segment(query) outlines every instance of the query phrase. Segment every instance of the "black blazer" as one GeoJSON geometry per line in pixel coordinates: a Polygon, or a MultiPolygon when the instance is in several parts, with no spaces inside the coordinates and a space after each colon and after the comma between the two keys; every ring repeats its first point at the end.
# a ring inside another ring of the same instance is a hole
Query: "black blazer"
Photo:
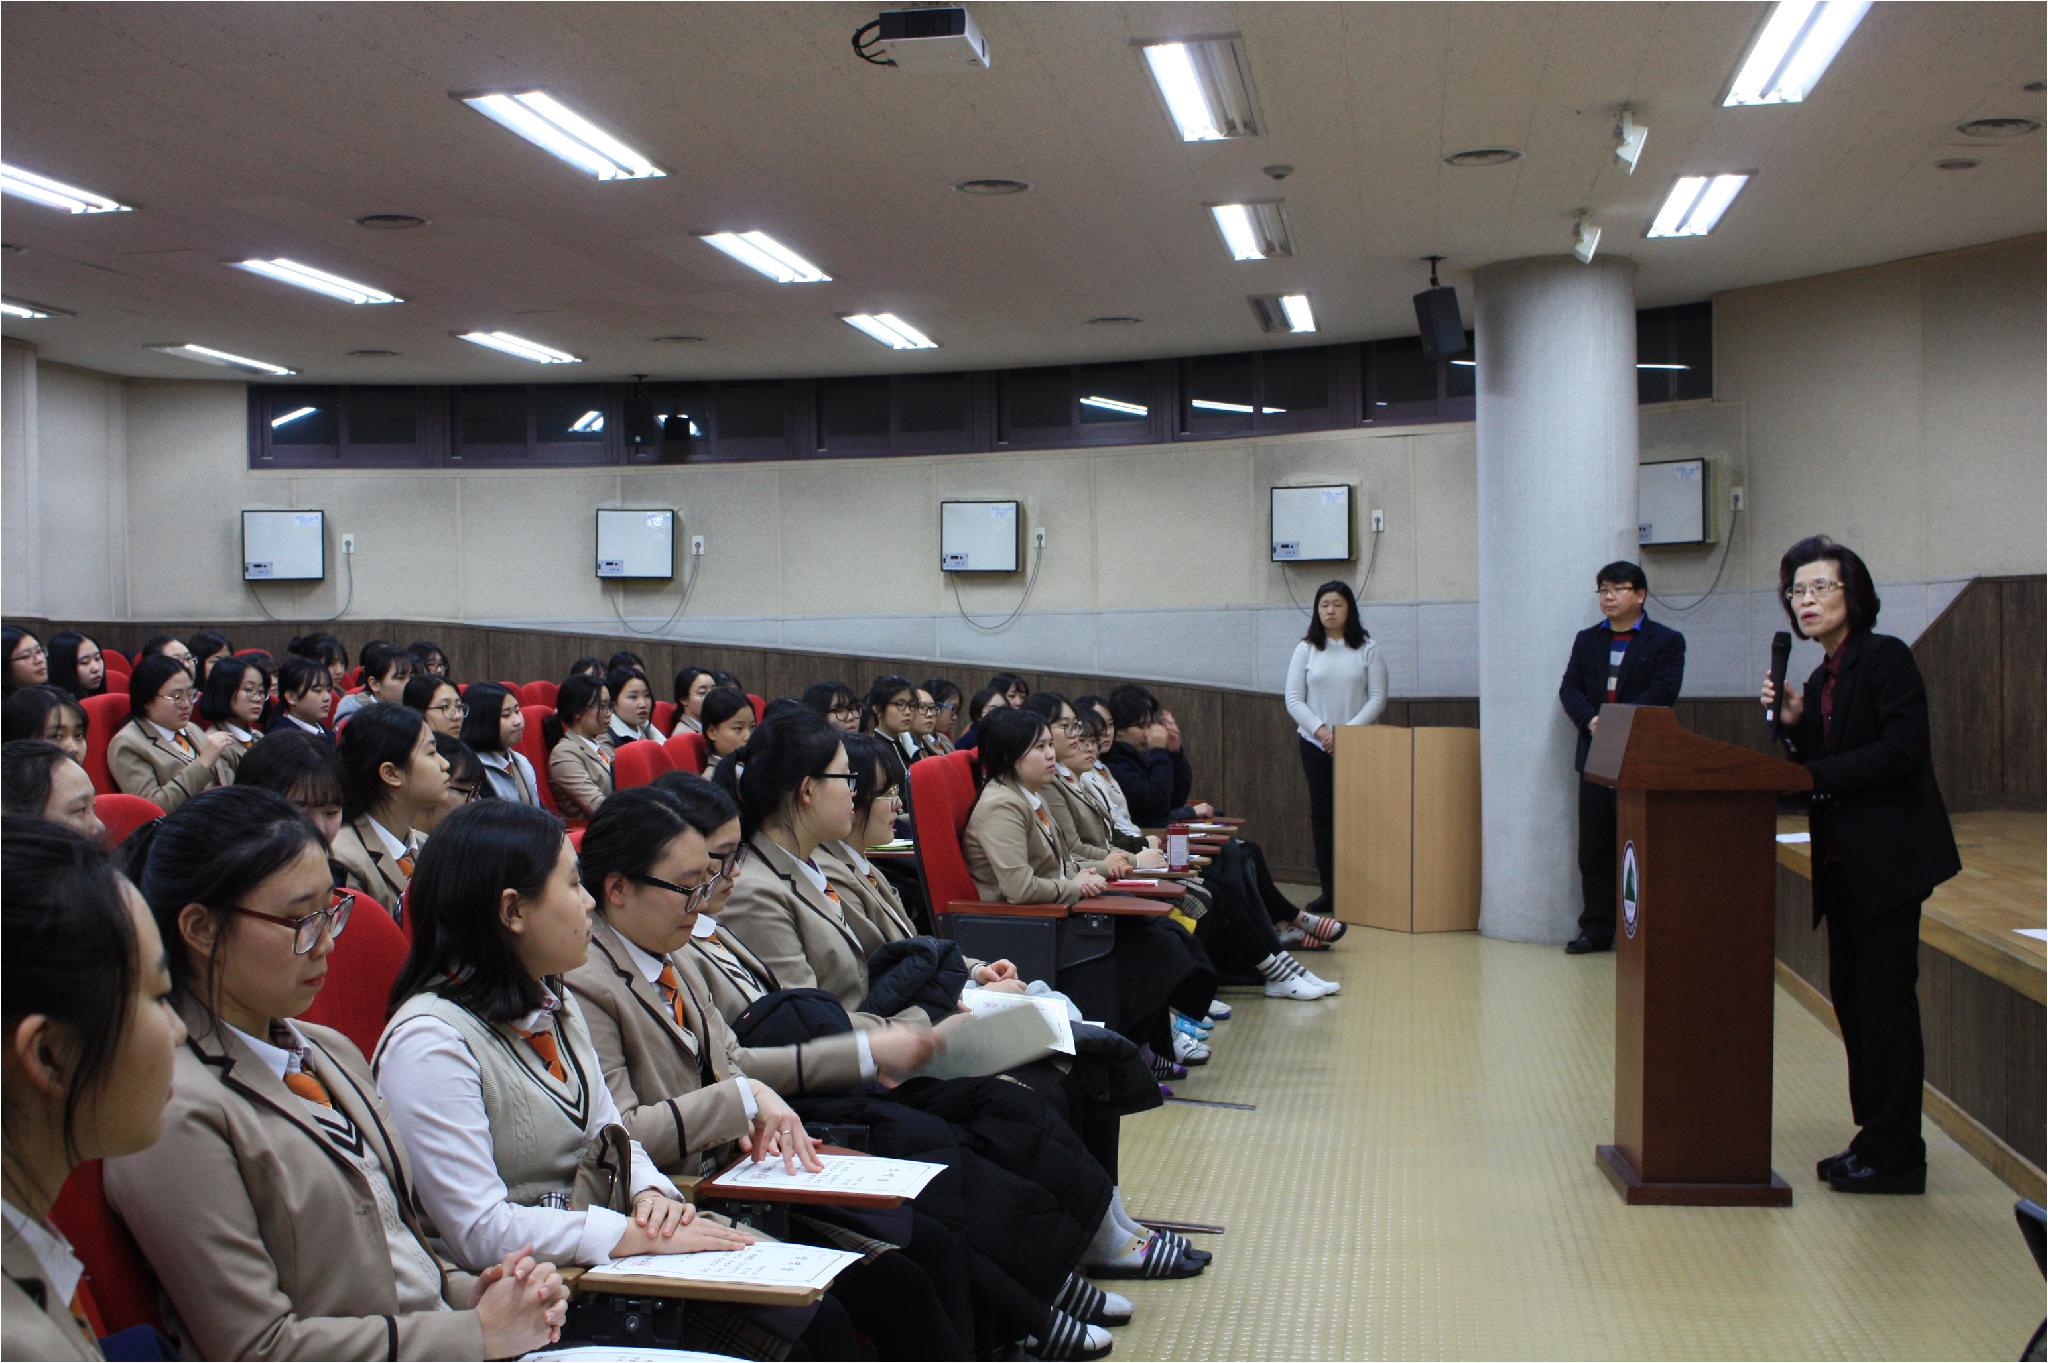
{"type": "Polygon", "coordinates": [[[1122,741],[1115,743],[1104,757],[1105,768],[1124,791],[1133,823],[1142,828],[1161,827],[1190,813],[1186,803],[1192,787],[1192,769],[1184,754],[1163,748],[1142,750],[1122,741]]]}
{"type": "MultiPolygon", "coordinates": [[[[1820,699],[1827,669],[1817,667],[1804,686],[1804,709],[1797,727],[1783,736],[1788,753],[1806,766],[1813,779],[1812,816],[1814,862],[1817,868],[1838,855],[1851,897],[1862,916],[1917,904],[1962,868],[1952,830],[1933,772],[1925,687],[1909,647],[1897,637],[1859,632],[1843,643],[1832,724],[1833,751],[1829,751],[1821,730],[1820,699]]],[[[1815,923],[1822,917],[1820,897],[1816,896],[1815,923]]]]}
{"type": "MultiPolygon", "coordinates": [[[[1618,676],[1616,703],[1670,707],[1678,698],[1682,684],[1686,645],[1682,633],[1651,620],[1646,614],[1642,617],[1639,636],[1631,643],[1618,676]]],[[[1560,687],[1560,703],[1578,731],[1574,770],[1583,772],[1592,737],[1589,725],[1605,702],[1611,632],[1605,620],[1578,633],[1560,687]]]]}

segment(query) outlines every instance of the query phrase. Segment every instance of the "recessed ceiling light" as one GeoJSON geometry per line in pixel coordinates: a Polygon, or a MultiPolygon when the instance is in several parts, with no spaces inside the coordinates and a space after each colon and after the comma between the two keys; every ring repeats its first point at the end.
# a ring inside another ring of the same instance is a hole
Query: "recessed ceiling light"
{"type": "Polygon", "coordinates": [[[418,215],[399,213],[370,213],[351,218],[352,224],[371,230],[391,231],[416,229],[428,225],[429,219],[418,215]]]}
{"type": "Polygon", "coordinates": [[[74,316],[72,312],[38,303],[31,303],[24,300],[6,299],[0,301],[0,315],[21,320],[43,320],[55,317],[74,316]]]}
{"type": "Polygon", "coordinates": [[[11,165],[0,164],[0,192],[15,195],[71,214],[94,214],[132,212],[133,208],[91,191],[75,187],[11,165]]]}
{"type": "Polygon", "coordinates": [[[1147,68],[1182,141],[1188,142],[1227,140],[1261,135],[1263,126],[1243,44],[1234,34],[1211,38],[1139,43],[1147,68]]]}
{"type": "Polygon", "coordinates": [[[1501,165],[1517,161],[1525,154],[1517,149],[1502,147],[1481,147],[1458,150],[1444,155],[1441,159],[1444,164],[1457,168],[1475,168],[1501,165]]]}
{"type": "Polygon", "coordinates": [[[844,316],[841,320],[879,342],[899,350],[925,349],[936,348],[937,343],[920,331],[892,313],[877,314],[860,314],[844,316]]]}
{"type": "Polygon", "coordinates": [[[1294,252],[1291,226],[1282,200],[1208,205],[1213,221],[1232,259],[1236,261],[1258,260],[1276,256],[1292,256],[1294,252]]]}
{"type": "Polygon", "coordinates": [[[1310,302],[1306,294],[1253,296],[1249,299],[1263,330],[1269,333],[1313,333],[1317,328],[1310,302]]]}
{"type": "Polygon", "coordinates": [[[1713,231],[1728,208],[1744,188],[1750,176],[1744,173],[1706,176],[1682,176],[1677,179],[1646,234],[1648,238],[1693,237],[1704,236],[1713,231]]]}
{"type": "Polygon", "coordinates": [[[369,359],[393,358],[399,357],[400,353],[393,350],[377,348],[359,348],[345,352],[347,357],[369,359]]]}
{"type": "Polygon", "coordinates": [[[580,357],[525,339],[504,331],[455,333],[460,339],[532,362],[546,364],[569,364],[582,362],[580,357]]]}
{"type": "Polygon", "coordinates": [[[1021,180],[1001,178],[972,178],[955,183],[953,187],[956,191],[969,195],[990,197],[1014,195],[1028,191],[1031,187],[1029,183],[1021,180]]]}
{"type": "MultiPolygon", "coordinates": [[[[1687,372],[1691,370],[1691,365],[1676,363],[1638,363],[1633,367],[1640,371],[1664,371],[1687,372]]],[[[1448,363],[1455,367],[1476,368],[1476,361],[1472,359],[1452,359],[1448,363]]]]}
{"type": "Polygon", "coordinates": [[[455,96],[466,104],[526,140],[600,180],[661,178],[667,174],[639,153],[542,91],[532,90],[517,93],[497,92],[455,96]]]}
{"type": "Polygon", "coordinates": [[[1132,416],[1149,416],[1149,406],[1098,395],[1089,395],[1079,399],[1080,405],[1132,416]]]}
{"type": "Polygon", "coordinates": [[[1754,106],[1801,102],[1809,95],[1871,5],[1869,0],[1780,0],[1763,23],[1735,75],[1723,102],[1724,106],[1754,106]]]}
{"type": "Polygon", "coordinates": [[[703,241],[743,264],[781,283],[804,283],[831,282],[831,277],[807,260],[762,231],[751,230],[739,233],[725,232],[700,235],[703,241]]]}
{"type": "Polygon", "coordinates": [[[705,340],[703,336],[680,334],[664,335],[651,338],[654,343],[675,345],[700,343],[705,340]]]}
{"type": "Polygon", "coordinates": [[[1104,315],[1087,319],[1087,325],[1116,326],[1140,324],[1144,320],[1140,317],[1129,315],[1104,315]]]}
{"type": "Polygon", "coordinates": [[[353,304],[386,304],[402,302],[400,298],[385,291],[351,281],[288,259],[247,259],[230,263],[243,270],[353,304]]]}
{"type": "Polygon", "coordinates": [[[1936,169],[1944,171],[1965,171],[1977,168],[1982,164],[1980,160],[1972,158],[1944,158],[1933,163],[1936,169]]]}
{"type": "Polygon", "coordinates": [[[208,364],[275,376],[291,376],[299,371],[265,361],[245,357],[194,343],[175,343],[171,344],[152,345],[147,348],[163,353],[208,364]]]}
{"type": "Polygon", "coordinates": [[[1990,117],[1964,121],[1953,125],[1955,131],[1966,136],[1984,139],[2007,139],[2025,136],[2040,129],[2043,125],[2035,120],[2022,117],[1990,117]]]}

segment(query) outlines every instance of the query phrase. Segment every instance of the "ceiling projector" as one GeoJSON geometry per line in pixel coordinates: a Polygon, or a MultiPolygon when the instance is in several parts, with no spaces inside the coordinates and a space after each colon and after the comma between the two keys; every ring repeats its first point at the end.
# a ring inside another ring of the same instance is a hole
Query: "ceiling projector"
{"type": "Polygon", "coordinates": [[[989,65],[988,43],[963,6],[935,7],[881,11],[874,41],[900,69],[908,71],[932,71],[971,68],[986,69],[989,65]]]}

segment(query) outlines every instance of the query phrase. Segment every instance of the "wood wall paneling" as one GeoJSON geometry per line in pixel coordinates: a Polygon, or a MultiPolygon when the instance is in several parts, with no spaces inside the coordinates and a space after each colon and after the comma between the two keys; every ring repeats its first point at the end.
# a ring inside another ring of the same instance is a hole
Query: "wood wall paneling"
{"type": "Polygon", "coordinates": [[[2048,578],[2008,578],[2001,582],[2000,638],[2003,652],[2000,679],[2000,745],[2004,758],[2002,771],[2005,800],[2019,807],[2039,809],[2044,807],[2044,771],[2048,769],[2048,731],[2044,731],[2044,695],[2048,695],[2048,578]]]}

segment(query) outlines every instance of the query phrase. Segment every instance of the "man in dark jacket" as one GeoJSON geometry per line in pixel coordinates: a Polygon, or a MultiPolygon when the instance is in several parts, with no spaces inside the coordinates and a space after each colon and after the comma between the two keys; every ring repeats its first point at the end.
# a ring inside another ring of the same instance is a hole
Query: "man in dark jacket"
{"type": "MultiPolygon", "coordinates": [[[[1648,581],[1639,564],[1618,560],[1598,570],[1595,587],[1604,621],[1578,633],[1560,688],[1560,704],[1578,731],[1574,770],[1582,773],[1603,703],[1670,706],[1678,699],[1683,677],[1686,641],[1681,633],[1649,620],[1644,611],[1648,581]]],[[[1578,935],[1565,947],[1570,955],[1611,950],[1616,913],[1617,805],[1614,790],[1581,780],[1579,787],[1579,859],[1584,897],[1578,935]]]]}
{"type": "Polygon", "coordinates": [[[1142,828],[1159,828],[1177,820],[1207,818],[1215,812],[1211,806],[1187,804],[1193,781],[1192,768],[1179,746],[1177,729],[1160,708],[1154,695],[1143,687],[1126,684],[1113,689],[1108,701],[1115,730],[1115,741],[1103,758],[1104,766],[1126,795],[1132,822],[1142,828]]]}

